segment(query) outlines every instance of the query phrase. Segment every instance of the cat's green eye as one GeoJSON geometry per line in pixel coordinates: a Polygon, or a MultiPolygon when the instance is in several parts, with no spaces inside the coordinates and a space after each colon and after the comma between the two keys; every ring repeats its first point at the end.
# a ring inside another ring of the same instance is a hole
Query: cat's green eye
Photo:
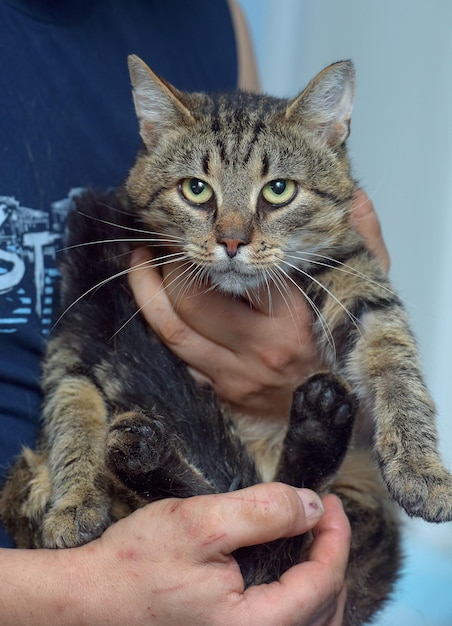
{"type": "Polygon", "coordinates": [[[181,181],[180,189],[182,194],[187,201],[193,204],[200,205],[205,204],[213,198],[214,193],[212,187],[207,183],[197,178],[188,178],[181,181]]]}
{"type": "Polygon", "coordinates": [[[287,203],[293,199],[296,193],[296,186],[295,181],[283,179],[277,179],[267,183],[262,190],[262,198],[268,203],[274,206],[279,206],[287,203]]]}

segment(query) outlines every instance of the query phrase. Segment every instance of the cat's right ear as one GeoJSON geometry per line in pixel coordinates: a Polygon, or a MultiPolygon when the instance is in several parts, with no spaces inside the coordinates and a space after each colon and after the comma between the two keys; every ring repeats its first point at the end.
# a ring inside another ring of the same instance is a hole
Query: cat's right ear
{"type": "Polygon", "coordinates": [[[159,78],[137,55],[129,55],[128,60],[128,66],[133,89],[133,96],[136,112],[139,122],[140,134],[146,146],[152,149],[159,141],[161,135],[172,128],[185,124],[190,124],[194,121],[190,112],[181,101],[179,91],[167,82],[159,78]]]}

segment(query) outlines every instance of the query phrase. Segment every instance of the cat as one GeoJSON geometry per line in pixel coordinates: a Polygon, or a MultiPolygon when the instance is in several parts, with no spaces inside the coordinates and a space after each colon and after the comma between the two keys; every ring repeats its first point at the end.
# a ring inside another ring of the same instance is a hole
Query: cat
{"type": "MultiPolygon", "coordinates": [[[[36,451],[25,449],[13,467],[0,496],[0,516],[20,547],[71,547],[93,540],[111,523],[149,501],[165,497],[224,492],[269,479],[340,495],[352,526],[352,543],[347,578],[348,597],[344,625],[357,626],[371,618],[389,595],[400,567],[399,522],[392,498],[410,515],[436,522],[452,520],[452,479],[438,455],[434,405],[423,380],[417,348],[402,304],[379,263],[366,248],[349,217],[356,186],[346,151],[354,93],[354,67],[348,60],[323,69],[296,98],[288,100],[238,91],[224,94],[183,93],[153,73],[136,55],[128,61],[143,147],[123,187],[111,193],[86,192],[69,218],[67,247],[62,260],[62,312],[47,348],[42,379],[44,397],[41,437],[36,451]],[[212,390],[196,385],[183,363],[163,345],[138,313],[127,280],[131,248],[145,244],[154,248],[154,263],[184,263],[183,278],[240,298],[261,297],[273,282],[290,308],[287,284],[296,284],[313,310],[312,328],[324,368],[295,390],[290,415],[252,422],[219,401],[212,390]],[[356,432],[368,414],[373,418],[373,452],[359,443],[356,432]]],[[[274,580],[309,550],[310,535],[240,550],[236,555],[247,585],[274,580]]]]}

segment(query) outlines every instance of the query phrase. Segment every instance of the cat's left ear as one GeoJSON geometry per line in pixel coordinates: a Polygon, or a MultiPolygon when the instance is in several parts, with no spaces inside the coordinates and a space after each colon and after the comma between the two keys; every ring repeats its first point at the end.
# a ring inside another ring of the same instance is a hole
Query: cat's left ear
{"type": "Polygon", "coordinates": [[[194,121],[191,113],[182,102],[180,92],[174,87],[160,78],[136,55],[129,55],[128,64],[133,90],[133,96],[140,129],[140,134],[146,146],[150,149],[157,144],[162,134],[174,127],[179,127],[183,124],[190,125],[194,121]]]}
{"type": "Polygon", "coordinates": [[[293,120],[298,117],[304,126],[312,130],[326,141],[331,147],[336,147],[344,143],[350,133],[350,121],[354,96],[355,74],[353,63],[349,61],[342,61],[329,66],[322,71],[312,80],[303,92],[290,103],[286,110],[286,120],[293,120]]]}

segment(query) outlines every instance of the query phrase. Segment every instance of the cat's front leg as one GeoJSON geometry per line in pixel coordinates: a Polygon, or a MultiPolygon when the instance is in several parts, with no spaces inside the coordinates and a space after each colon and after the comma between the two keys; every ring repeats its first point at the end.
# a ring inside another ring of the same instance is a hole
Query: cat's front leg
{"type": "Polygon", "coordinates": [[[107,412],[103,397],[97,387],[85,377],[66,374],[51,392],[47,394],[43,410],[43,443],[48,452],[48,465],[52,488],[51,496],[42,522],[41,535],[41,546],[51,548],[74,547],[85,543],[99,536],[110,523],[110,484],[104,468],[104,455],[107,412]]]}
{"type": "Polygon", "coordinates": [[[420,368],[416,344],[409,330],[403,310],[398,309],[374,311],[363,316],[361,327],[361,335],[348,359],[346,375],[353,381],[363,403],[369,406],[375,422],[375,454],[384,480],[392,496],[410,516],[419,516],[430,522],[452,521],[452,476],[445,468],[439,455],[434,404],[426,388],[420,368]]]}

